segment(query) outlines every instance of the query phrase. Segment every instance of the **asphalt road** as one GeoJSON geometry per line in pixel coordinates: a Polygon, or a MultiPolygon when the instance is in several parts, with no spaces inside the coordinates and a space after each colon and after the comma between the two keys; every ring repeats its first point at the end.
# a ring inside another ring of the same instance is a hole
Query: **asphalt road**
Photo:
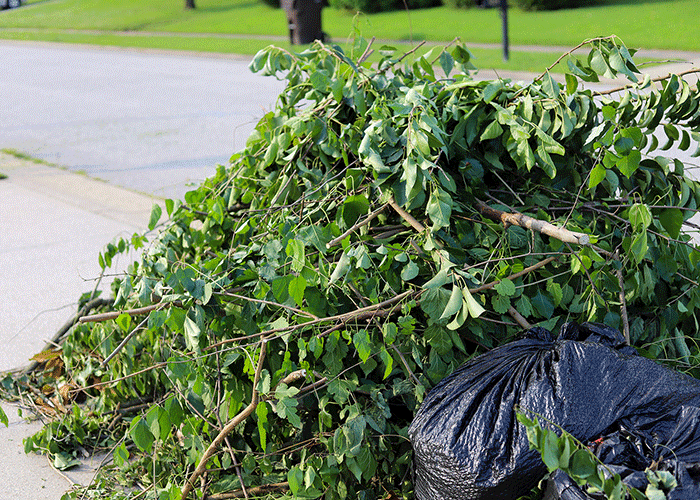
{"type": "Polygon", "coordinates": [[[200,182],[214,172],[216,163],[226,163],[232,154],[241,149],[259,119],[273,108],[277,96],[284,87],[283,82],[253,74],[247,67],[249,60],[236,56],[206,56],[84,47],[0,41],[0,148],[10,148],[105,180],[113,184],[164,197],[181,197],[191,184],[200,182]]]}

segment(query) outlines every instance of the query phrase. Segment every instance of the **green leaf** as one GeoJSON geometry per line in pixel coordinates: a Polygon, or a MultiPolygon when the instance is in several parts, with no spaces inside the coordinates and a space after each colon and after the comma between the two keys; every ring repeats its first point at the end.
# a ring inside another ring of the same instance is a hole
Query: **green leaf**
{"type": "Polygon", "coordinates": [[[306,289],[307,285],[306,279],[302,276],[295,276],[290,279],[288,287],[288,291],[289,295],[295,302],[299,307],[303,306],[304,293],[306,289]]]}
{"type": "Polygon", "coordinates": [[[497,121],[494,121],[489,124],[481,135],[480,138],[481,141],[498,138],[503,134],[503,129],[497,121]]]}
{"type": "Polygon", "coordinates": [[[59,452],[54,455],[53,464],[54,467],[59,470],[66,470],[81,464],[81,461],[65,452],[59,452]]]}
{"type": "Polygon", "coordinates": [[[448,273],[447,269],[442,269],[437,273],[427,282],[423,286],[424,289],[428,289],[441,287],[446,284],[451,282],[451,279],[448,273]]]}
{"type": "Polygon", "coordinates": [[[332,274],[331,274],[329,283],[331,284],[337,281],[341,278],[344,277],[350,267],[351,261],[350,257],[345,250],[340,257],[336,265],[332,274]]]}
{"type": "Polygon", "coordinates": [[[153,406],[146,414],[146,420],[152,433],[155,438],[164,441],[170,434],[172,426],[170,419],[169,413],[157,406],[153,406]]]}
{"type": "Polygon", "coordinates": [[[633,240],[630,247],[630,251],[632,254],[636,263],[639,264],[643,260],[647,253],[648,249],[648,241],[646,229],[636,235],[633,240]]]}
{"type": "Polygon", "coordinates": [[[391,373],[393,369],[393,358],[386,348],[382,347],[379,353],[380,358],[385,367],[383,375],[382,380],[385,380],[391,373]]]}
{"type": "Polygon", "coordinates": [[[419,268],[417,264],[411,260],[404,266],[404,267],[401,273],[401,279],[404,281],[409,281],[413,279],[418,276],[419,272],[419,268]]]}
{"type": "Polygon", "coordinates": [[[362,362],[366,362],[372,352],[372,345],[368,331],[365,329],[361,329],[356,332],[353,336],[353,343],[357,351],[359,357],[362,362]]]}
{"type": "Polygon", "coordinates": [[[641,161],[641,155],[640,151],[636,150],[632,150],[629,155],[620,157],[616,164],[622,174],[629,178],[631,177],[634,172],[638,169],[641,161]]]}
{"type": "Polygon", "coordinates": [[[441,189],[437,188],[432,191],[426,208],[426,211],[436,229],[443,227],[449,227],[452,210],[452,199],[449,194],[441,189]]]}
{"type": "Polygon", "coordinates": [[[461,289],[457,285],[453,285],[450,297],[439,319],[440,320],[451,318],[453,316],[461,309],[463,301],[463,295],[461,289]]]}
{"type": "Polygon", "coordinates": [[[652,221],[652,212],[646,204],[634,203],[629,210],[629,219],[635,231],[639,231],[646,230],[650,225],[652,221]]]}
{"type": "Polygon", "coordinates": [[[157,204],[153,204],[152,210],[151,212],[148,226],[149,230],[153,230],[159,221],[162,214],[162,208],[157,204]]]}
{"type": "Polygon", "coordinates": [[[575,93],[578,88],[578,80],[574,75],[567,73],[566,72],[565,77],[567,94],[571,95],[575,93]]]}
{"type": "Polygon", "coordinates": [[[361,216],[367,214],[370,205],[365,195],[355,195],[353,196],[348,196],[343,204],[340,212],[342,215],[342,219],[346,228],[349,228],[354,225],[361,216]]]}
{"type": "Polygon", "coordinates": [[[465,301],[469,314],[473,318],[477,318],[486,311],[481,304],[473,297],[468,288],[463,288],[462,290],[465,301]]]}
{"type": "Polygon", "coordinates": [[[542,452],[542,458],[544,463],[547,467],[548,471],[551,472],[558,469],[560,461],[559,439],[553,431],[549,430],[545,430],[544,448],[542,452]]]}
{"type": "Polygon", "coordinates": [[[584,479],[584,480],[596,474],[597,472],[597,467],[596,462],[592,454],[588,450],[582,449],[577,449],[570,458],[570,463],[569,472],[577,478],[584,479]]]}
{"type": "Polygon", "coordinates": [[[449,75],[454,68],[454,60],[450,54],[444,51],[440,55],[440,65],[444,72],[446,77],[449,77],[449,75]]]}
{"type": "Polygon", "coordinates": [[[287,387],[285,383],[280,383],[275,392],[276,397],[278,398],[277,403],[275,406],[275,412],[282,418],[287,420],[290,424],[299,429],[302,429],[302,423],[296,409],[299,403],[293,396],[298,393],[298,389],[291,387],[287,387]]]}
{"type": "Polygon", "coordinates": [[[483,102],[487,103],[491,102],[501,91],[504,87],[503,83],[500,79],[496,81],[492,82],[487,85],[484,90],[483,97],[483,102]]]}
{"type": "Polygon", "coordinates": [[[305,266],[306,262],[305,254],[305,250],[303,242],[295,239],[290,239],[287,244],[286,249],[286,254],[292,258],[291,268],[293,272],[298,273],[302,272],[305,266]]]}
{"type": "Polygon", "coordinates": [[[606,170],[604,166],[598,163],[591,171],[589,178],[589,189],[595,188],[600,182],[606,178],[606,170]]]}
{"type": "Polygon", "coordinates": [[[514,295],[516,290],[514,283],[509,279],[505,278],[497,283],[494,288],[499,295],[503,295],[509,297],[514,295]]]}
{"type": "Polygon", "coordinates": [[[500,314],[506,313],[509,309],[511,305],[509,297],[504,295],[494,295],[492,298],[492,304],[494,311],[500,314]]]}
{"type": "Polygon", "coordinates": [[[199,342],[199,338],[201,331],[199,327],[196,322],[187,315],[186,315],[184,319],[184,328],[185,338],[187,346],[191,351],[198,352],[200,351],[199,342]]]}
{"type": "Polygon", "coordinates": [[[7,428],[9,425],[9,421],[7,416],[1,406],[0,409],[0,423],[4,424],[7,428]]]}
{"type": "Polygon", "coordinates": [[[559,306],[561,302],[563,297],[563,293],[561,285],[552,280],[548,280],[547,283],[546,288],[552,298],[554,302],[554,306],[557,307],[559,306]]]}
{"type": "Polygon", "coordinates": [[[554,305],[546,295],[538,290],[534,297],[531,298],[531,302],[535,309],[539,314],[541,316],[545,318],[551,318],[553,314],[554,310],[554,305]]]}
{"type": "Polygon", "coordinates": [[[137,415],[132,422],[129,430],[129,434],[135,445],[143,452],[150,453],[152,445],[155,439],[146,421],[141,417],[137,415]]]}
{"type": "Polygon", "coordinates": [[[683,213],[680,209],[670,208],[662,211],[659,215],[659,220],[660,222],[671,238],[677,239],[680,234],[684,219],[683,213]]]}
{"type": "Polygon", "coordinates": [[[597,74],[602,75],[608,71],[608,67],[602,54],[598,49],[593,49],[589,55],[589,62],[590,66],[597,74]]]}
{"type": "Polygon", "coordinates": [[[257,424],[261,450],[265,451],[267,448],[267,425],[268,421],[267,417],[268,413],[268,407],[266,401],[261,401],[256,408],[257,424]]]}
{"type": "Polygon", "coordinates": [[[122,331],[127,332],[129,332],[131,324],[131,316],[127,313],[121,313],[115,320],[115,321],[122,331]]]}
{"type": "Polygon", "coordinates": [[[291,492],[295,495],[303,494],[305,489],[304,484],[304,475],[299,466],[296,465],[289,469],[287,476],[287,481],[289,485],[291,492]]]}

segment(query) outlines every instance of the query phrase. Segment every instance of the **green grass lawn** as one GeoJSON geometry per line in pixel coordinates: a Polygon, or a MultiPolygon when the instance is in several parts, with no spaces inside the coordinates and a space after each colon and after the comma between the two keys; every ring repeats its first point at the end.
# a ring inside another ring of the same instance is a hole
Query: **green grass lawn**
{"type": "MultiPolygon", "coordinates": [[[[258,0],[198,0],[196,11],[184,11],[183,0],[46,0],[30,2],[27,6],[0,14],[0,38],[11,38],[78,43],[251,54],[273,41],[277,45],[288,47],[285,13],[279,9],[272,9],[258,0]],[[162,36],[162,32],[185,34],[236,34],[242,38],[186,37],[162,36]],[[130,32],[128,36],[108,32],[130,32]],[[96,29],[101,33],[85,33],[96,29]]],[[[524,12],[515,8],[509,9],[509,32],[512,45],[542,45],[572,47],[586,39],[602,35],[617,34],[629,47],[674,49],[700,51],[700,0],[598,0],[593,7],[547,12],[524,12]]],[[[411,41],[425,40],[446,42],[458,37],[465,43],[501,43],[501,21],[499,11],[479,9],[457,10],[440,7],[407,12],[403,11],[359,16],[329,8],[323,10],[323,28],[334,42],[343,44],[357,29],[365,38],[411,41]]],[[[474,49],[476,64],[483,68],[539,70],[556,59],[556,55],[531,52],[513,52],[509,63],[502,62],[500,50],[474,49]]]]}

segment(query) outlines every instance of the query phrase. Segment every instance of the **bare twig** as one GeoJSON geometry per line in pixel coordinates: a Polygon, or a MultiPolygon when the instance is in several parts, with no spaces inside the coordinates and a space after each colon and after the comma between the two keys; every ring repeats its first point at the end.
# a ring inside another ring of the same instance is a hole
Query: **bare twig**
{"type": "Polygon", "coordinates": [[[375,37],[372,37],[367,46],[365,50],[358,60],[357,63],[359,65],[363,63],[374,51],[375,50],[371,49],[372,46],[375,40],[375,37]]]}
{"type": "Polygon", "coordinates": [[[422,385],[419,380],[413,372],[407,362],[407,361],[401,352],[396,346],[392,344],[392,349],[396,352],[407,371],[416,384],[420,386],[422,385]]]}
{"type": "Polygon", "coordinates": [[[524,329],[528,330],[532,327],[529,323],[513,306],[509,306],[508,312],[519,325],[524,329]]]}
{"type": "Polygon", "coordinates": [[[205,350],[209,350],[214,349],[223,345],[253,338],[286,332],[292,332],[296,330],[317,324],[338,321],[346,322],[356,320],[366,319],[374,315],[378,315],[391,312],[383,309],[394,304],[412,295],[417,296],[421,291],[409,290],[384,301],[346,313],[314,320],[282,328],[278,328],[269,330],[246,336],[222,340],[205,348],[205,350]]]}
{"type": "MultiPolygon", "coordinates": [[[[106,366],[110,360],[114,358],[119,351],[124,348],[124,347],[139,330],[145,326],[148,321],[149,317],[146,317],[132,330],[112,352],[101,364],[102,367],[106,366]]],[[[162,304],[161,308],[164,306],[162,304]]]]}
{"type": "MultiPolygon", "coordinates": [[[[286,491],[290,488],[288,482],[282,482],[280,483],[273,483],[246,489],[248,493],[256,497],[270,493],[286,491]]],[[[206,500],[225,500],[239,498],[244,498],[244,489],[234,491],[208,495],[206,496],[206,500]]]]}
{"type": "Polygon", "coordinates": [[[415,229],[420,233],[425,232],[425,227],[418,221],[401,207],[397,204],[392,197],[388,202],[388,203],[399,215],[415,229]]]}
{"type": "Polygon", "coordinates": [[[537,231],[560,240],[561,242],[583,245],[588,245],[590,242],[590,235],[583,233],[573,232],[563,228],[555,226],[548,222],[536,219],[518,212],[512,213],[504,212],[490,207],[481,201],[477,201],[477,210],[486,217],[497,222],[500,222],[507,226],[513,225],[537,231]]]}
{"type": "Polygon", "coordinates": [[[629,320],[628,317],[625,294],[624,278],[622,272],[622,262],[620,259],[619,252],[617,249],[614,256],[620,263],[620,265],[616,272],[620,289],[619,295],[621,316],[623,325],[623,334],[627,345],[631,345],[629,320]]]}
{"type": "Polygon", "coordinates": [[[212,442],[202,456],[197,467],[185,484],[184,484],[181,496],[181,500],[185,500],[189,495],[194,487],[194,483],[205,471],[208,460],[212,457],[223,440],[232,430],[254,412],[259,402],[259,394],[257,388],[261,373],[266,353],[267,338],[261,338],[261,349],[254,377],[251,400],[250,404],[229,421],[212,442]]]}
{"type": "Polygon", "coordinates": [[[167,302],[165,303],[159,303],[139,308],[131,309],[120,311],[113,311],[99,314],[83,316],[79,318],[80,323],[93,322],[100,322],[115,319],[120,315],[125,313],[131,316],[138,315],[147,314],[154,310],[164,307],[171,304],[180,305],[178,302],[167,302]]]}
{"type": "Polygon", "coordinates": [[[598,41],[609,40],[616,38],[614,35],[613,36],[601,37],[586,40],[582,42],[572,49],[568,51],[563,54],[540,75],[532,81],[536,82],[540,80],[553,68],[557,65],[566,57],[570,55],[574,52],[580,48],[584,46],[598,41]]]}
{"type": "Polygon", "coordinates": [[[339,236],[335,238],[326,244],[326,247],[329,249],[338,244],[353,232],[362,227],[368,224],[382,212],[383,212],[390,203],[386,203],[376,210],[369,214],[366,218],[359,222],[354,225],[339,236]]]}
{"type": "Polygon", "coordinates": [[[310,317],[315,320],[319,319],[317,316],[309,312],[298,309],[287,305],[269,301],[240,295],[228,292],[216,292],[215,295],[219,295],[227,297],[235,298],[251,302],[259,303],[272,306],[277,307],[283,308],[304,316],[310,317]]]}
{"type": "MultiPolygon", "coordinates": [[[[75,316],[66,322],[54,335],[46,344],[40,352],[42,352],[53,348],[60,343],[62,339],[79,320],[83,316],[87,314],[92,310],[99,307],[113,304],[113,299],[96,298],[89,301],[79,309],[75,316]]],[[[39,364],[39,362],[35,360],[22,370],[22,373],[26,374],[32,372],[39,364]]]]}
{"type": "MultiPolygon", "coordinates": [[[[538,269],[544,266],[557,259],[554,255],[544,260],[526,268],[503,279],[513,280],[528,273],[538,269]]],[[[492,288],[503,280],[496,280],[480,286],[473,289],[469,289],[470,293],[474,294],[492,288]]]]}
{"type": "MultiPolygon", "coordinates": [[[[665,76],[657,77],[650,80],[650,81],[655,83],[667,80],[673,76],[681,77],[689,74],[700,73],[700,69],[695,68],[672,74],[668,74],[665,76]]],[[[630,84],[604,91],[599,91],[591,93],[594,96],[599,96],[608,95],[626,90],[633,87],[633,85],[630,84]]]]}

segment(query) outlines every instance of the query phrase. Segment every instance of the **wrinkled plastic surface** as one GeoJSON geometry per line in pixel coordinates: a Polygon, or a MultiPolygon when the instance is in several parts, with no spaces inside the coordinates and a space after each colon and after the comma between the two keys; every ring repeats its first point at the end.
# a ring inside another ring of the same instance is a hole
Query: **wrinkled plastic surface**
{"type": "MultiPolygon", "coordinates": [[[[673,458],[681,465],[700,462],[700,381],[639,356],[633,348],[626,346],[620,332],[601,324],[566,324],[556,341],[547,330],[535,328],[527,332],[525,338],[500,347],[469,361],[434,387],[423,402],[409,429],[409,434],[414,450],[414,490],[416,500],[513,500],[529,492],[547,472],[538,452],[530,450],[525,429],[516,419],[516,408],[527,409],[560,426],[583,443],[624,430],[635,435],[647,436],[643,445],[666,457],[672,449],[673,458]]],[[[677,476],[682,487],[694,487],[693,480],[684,466],[685,478],[677,476]]]]}
{"type": "MultiPolygon", "coordinates": [[[[675,433],[668,442],[660,446],[655,435],[654,427],[646,426],[633,432],[623,428],[611,434],[589,442],[587,446],[605,466],[600,468],[608,475],[619,474],[625,484],[644,492],[649,484],[644,470],[649,469],[669,472],[675,476],[678,486],[666,495],[666,500],[700,500],[700,455],[688,449],[689,446],[696,447],[696,443],[685,442],[687,435],[682,431],[675,433]]],[[[564,473],[557,471],[548,480],[544,500],[596,500],[606,498],[601,494],[589,494],[564,473]]],[[[694,411],[680,416],[683,420],[682,425],[686,429],[700,425],[700,421],[694,411]]]]}

